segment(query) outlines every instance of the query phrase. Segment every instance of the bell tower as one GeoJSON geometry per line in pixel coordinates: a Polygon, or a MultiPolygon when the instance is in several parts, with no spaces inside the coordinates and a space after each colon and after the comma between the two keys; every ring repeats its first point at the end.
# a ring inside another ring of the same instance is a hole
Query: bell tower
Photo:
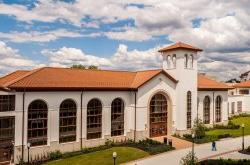
{"type": "Polygon", "coordinates": [[[193,122],[196,117],[197,113],[197,77],[198,71],[197,66],[198,52],[203,51],[196,47],[180,42],[177,43],[166,47],[159,50],[163,58],[162,68],[173,77],[178,81],[176,89],[176,112],[173,113],[173,117],[175,125],[177,131],[185,131],[190,128],[188,126],[188,120],[187,99],[187,92],[191,93],[191,125],[193,125],[193,122]]]}

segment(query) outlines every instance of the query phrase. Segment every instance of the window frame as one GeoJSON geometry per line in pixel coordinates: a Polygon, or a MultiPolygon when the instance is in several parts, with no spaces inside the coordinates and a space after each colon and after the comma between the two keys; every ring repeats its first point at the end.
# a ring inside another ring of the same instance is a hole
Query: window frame
{"type": "Polygon", "coordinates": [[[119,136],[124,135],[124,108],[125,110],[124,101],[120,98],[116,98],[112,101],[111,106],[111,136],[119,136]]]}
{"type": "Polygon", "coordinates": [[[221,96],[217,96],[215,102],[215,122],[217,122],[217,123],[222,121],[222,97],[221,96]]]}
{"type": "Polygon", "coordinates": [[[204,124],[210,124],[210,114],[211,104],[210,106],[211,102],[210,97],[209,96],[205,96],[204,100],[203,101],[203,120],[204,124]]]}
{"type": "Polygon", "coordinates": [[[192,95],[191,91],[188,91],[187,94],[187,129],[190,129],[192,126],[192,95]]]}
{"type": "Polygon", "coordinates": [[[0,95],[0,112],[2,112],[15,111],[15,102],[16,96],[11,94],[9,95],[0,95]]]}

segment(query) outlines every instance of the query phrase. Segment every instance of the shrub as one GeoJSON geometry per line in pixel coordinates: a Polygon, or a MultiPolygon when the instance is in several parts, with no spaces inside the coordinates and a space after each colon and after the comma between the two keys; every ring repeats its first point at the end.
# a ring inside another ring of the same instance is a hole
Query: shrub
{"type": "Polygon", "coordinates": [[[246,150],[249,154],[250,152],[250,145],[246,150]]]}
{"type": "Polygon", "coordinates": [[[222,135],[218,135],[218,139],[229,138],[227,137],[232,137],[232,135],[228,134],[220,134],[222,135]]]}
{"type": "Polygon", "coordinates": [[[207,128],[206,128],[201,119],[197,118],[194,120],[194,123],[193,130],[192,130],[195,134],[198,139],[200,139],[204,137],[205,137],[205,132],[207,128]]]}
{"type": "Polygon", "coordinates": [[[240,127],[240,125],[238,125],[234,124],[230,119],[227,125],[214,125],[214,127],[212,128],[217,129],[239,129],[240,127]]]}
{"type": "Polygon", "coordinates": [[[191,152],[189,152],[186,156],[181,159],[180,164],[183,165],[193,165],[198,163],[198,159],[195,154],[194,152],[194,154],[191,152]]]}
{"type": "Polygon", "coordinates": [[[62,154],[63,155],[58,149],[57,151],[51,152],[49,154],[50,159],[53,160],[59,159],[62,158],[62,154]]]}

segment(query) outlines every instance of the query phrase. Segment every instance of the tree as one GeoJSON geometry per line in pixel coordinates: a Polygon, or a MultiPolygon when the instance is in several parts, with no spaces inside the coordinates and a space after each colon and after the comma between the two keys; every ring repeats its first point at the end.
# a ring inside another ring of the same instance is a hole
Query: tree
{"type": "Polygon", "coordinates": [[[205,135],[206,128],[201,119],[197,118],[194,120],[194,125],[192,131],[196,136],[199,140],[200,139],[204,137],[205,135]]]}
{"type": "Polygon", "coordinates": [[[186,156],[181,159],[180,164],[183,165],[194,165],[198,163],[198,159],[195,154],[194,152],[194,154],[190,151],[186,156]]]}
{"type": "Polygon", "coordinates": [[[98,66],[92,65],[91,64],[88,68],[88,69],[97,70],[98,70],[98,66]]]}
{"type": "Polygon", "coordinates": [[[79,64],[74,64],[70,67],[76,69],[85,69],[87,68],[83,65],[79,64]]]}

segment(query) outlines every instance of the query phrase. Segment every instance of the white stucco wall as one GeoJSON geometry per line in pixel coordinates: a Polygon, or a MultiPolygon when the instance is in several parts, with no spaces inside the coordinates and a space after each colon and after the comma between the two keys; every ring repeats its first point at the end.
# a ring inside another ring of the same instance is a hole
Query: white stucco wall
{"type": "Polygon", "coordinates": [[[237,113],[238,115],[238,109],[237,102],[242,102],[242,113],[250,113],[250,95],[229,95],[228,99],[229,107],[229,112],[231,116],[232,114],[232,104],[234,101],[235,107],[234,111],[236,115],[237,113]]]}

